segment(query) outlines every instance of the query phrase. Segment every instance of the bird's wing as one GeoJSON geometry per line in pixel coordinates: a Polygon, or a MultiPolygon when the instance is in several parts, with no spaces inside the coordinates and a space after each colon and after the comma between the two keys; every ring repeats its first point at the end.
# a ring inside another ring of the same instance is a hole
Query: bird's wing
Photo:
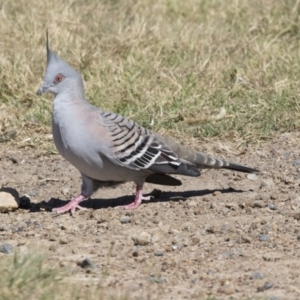
{"type": "Polygon", "coordinates": [[[106,131],[101,142],[106,144],[104,155],[114,163],[121,166],[136,170],[147,170],[153,173],[174,174],[181,174],[189,176],[198,176],[201,174],[197,169],[190,166],[181,161],[179,156],[165,143],[155,134],[132,121],[118,114],[105,112],[101,112],[99,115],[102,130],[106,131]]]}

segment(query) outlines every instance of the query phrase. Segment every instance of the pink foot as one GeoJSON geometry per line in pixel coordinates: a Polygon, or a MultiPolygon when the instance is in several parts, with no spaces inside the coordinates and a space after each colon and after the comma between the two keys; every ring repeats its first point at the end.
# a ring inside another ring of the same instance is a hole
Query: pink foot
{"type": "Polygon", "coordinates": [[[80,195],[70,200],[69,203],[61,207],[53,208],[52,211],[58,213],[62,213],[66,212],[70,210],[71,211],[71,215],[74,215],[76,207],[77,208],[81,210],[85,210],[87,209],[83,207],[78,204],[87,198],[86,197],[82,195],[80,195]]]}
{"type": "Polygon", "coordinates": [[[141,204],[142,200],[147,201],[148,201],[153,198],[153,196],[149,196],[145,197],[142,195],[142,187],[137,186],[136,190],[136,194],[134,202],[127,205],[118,206],[118,208],[132,210],[130,209],[135,209],[141,204]]]}

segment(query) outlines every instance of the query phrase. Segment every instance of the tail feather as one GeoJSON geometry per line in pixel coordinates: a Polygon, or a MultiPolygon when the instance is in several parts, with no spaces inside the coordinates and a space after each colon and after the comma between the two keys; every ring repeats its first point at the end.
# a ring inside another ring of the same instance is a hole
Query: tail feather
{"type": "MultiPolygon", "coordinates": [[[[258,173],[261,172],[257,169],[229,162],[225,160],[212,157],[203,153],[195,151],[187,147],[180,145],[173,140],[169,138],[158,135],[159,139],[163,142],[167,144],[176,154],[184,164],[193,168],[204,169],[226,169],[233,170],[241,172],[250,173],[258,173]]],[[[187,175],[190,176],[192,175],[187,175]]]]}

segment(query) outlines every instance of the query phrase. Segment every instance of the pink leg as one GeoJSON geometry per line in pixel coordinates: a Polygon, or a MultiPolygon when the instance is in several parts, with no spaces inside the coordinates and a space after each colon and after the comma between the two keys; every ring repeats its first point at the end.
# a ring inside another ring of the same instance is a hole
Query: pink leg
{"type": "Polygon", "coordinates": [[[86,208],[80,206],[79,203],[85,200],[86,198],[85,196],[81,195],[78,196],[70,200],[69,203],[61,207],[54,208],[51,210],[57,213],[62,213],[66,212],[70,210],[71,211],[71,215],[74,215],[76,207],[77,208],[82,210],[86,210],[86,208]]]}
{"type": "Polygon", "coordinates": [[[142,187],[138,186],[136,188],[136,193],[134,202],[130,204],[126,205],[118,206],[118,208],[127,209],[132,210],[130,209],[135,209],[141,204],[142,200],[149,201],[153,196],[144,197],[142,193],[142,187]]]}

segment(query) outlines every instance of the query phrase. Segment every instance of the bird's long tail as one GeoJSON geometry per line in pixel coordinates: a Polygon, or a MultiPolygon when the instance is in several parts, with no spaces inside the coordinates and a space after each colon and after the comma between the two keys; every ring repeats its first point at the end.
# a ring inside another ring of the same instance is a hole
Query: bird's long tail
{"type": "Polygon", "coordinates": [[[180,160],[188,166],[199,169],[226,169],[233,170],[241,172],[250,173],[259,173],[260,171],[254,168],[229,162],[227,160],[215,158],[200,152],[195,151],[187,147],[180,145],[173,140],[172,139],[160,136],[160,137],[180,158],[180,160]]]}

